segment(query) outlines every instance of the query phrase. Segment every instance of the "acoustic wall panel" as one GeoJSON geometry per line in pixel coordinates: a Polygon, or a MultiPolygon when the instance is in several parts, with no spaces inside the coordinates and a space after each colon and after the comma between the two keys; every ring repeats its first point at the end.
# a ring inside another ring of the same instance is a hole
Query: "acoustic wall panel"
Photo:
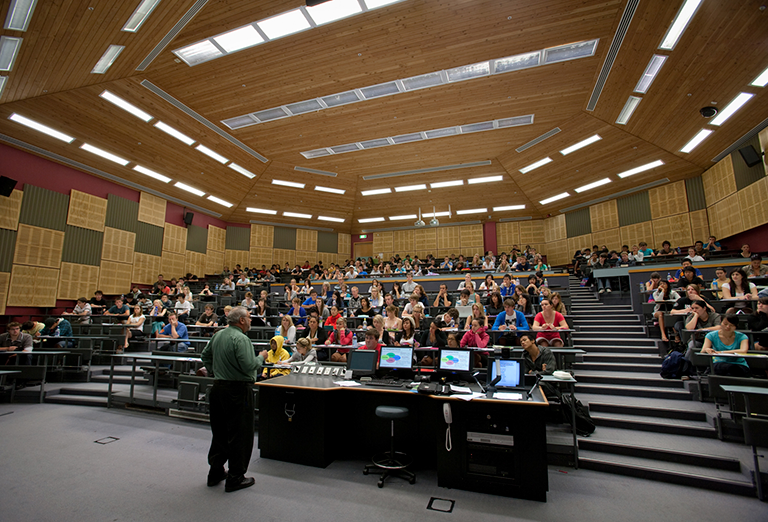
{"type": "Polygon", "coordinates": [[[133,265],[129,263],[116,262],[112,261],[102,260],[101,266],[99,272],[99,289],[107,295],[115,295],[127,293],[131,290],[131,280],[133,273],[133,265]]]}
{"type": "Polygon", "coordinates": [[[414,229],[408,230],[393,231],[393,248],[394,252],[398,253],[402,256],[409,254],[413,255],[414,247],[414,229]]]}
{"type": "Polygon", "coordinates": [[[34,266],[13,265],[7,299],[7,307],[44,307],[51,308],[56,306],[56,300],[59,276],[59,269],[46,268],[34,266]]]}
{"type": "Polygon", "coordinates": [[[25,184],[19,219],[19,223],[65,232],[69,201],[69,196],[53,191],[31,185],[25,184]]]}
{"type": "MultiPolygon", "coordinates": [[[[157,276],[162,273],[161,262],[162,257],[138,252],[134,252],[132,283],[145,285],[152,284],[157,280],[157,276]]],[[[168,275],[168,281],[172,277],[168,275]]]]}
{"type": "Polygon", "coordinates": [[[250,235],[250,240],[249,247],[258,247],[273,248],[274,244],[274,238],[275,234],[274,227],[270,225],[251,224],[250,235]]]}
{"type": "Polygon", "coordinates": [[[284,227],[274,227],[274,231],[273,248],[287,250],[296,250],[296,239],[297,229],[284,227]]]}
{"type": "Polygon", "coordinates": [[[620,227],[620,233],[622,245],[627,245],[631,249],[633,245],[636,245],[642,241],[644,241],[649,245],[655,245],[654,241],[652,221],[646,221],[644,222],[620,227]]]}
{"type": "Polygon", "coordinates": [[[273,253],[273,263],[278,264],[282,269],[287,262],[289,267],[293,267],[296,262],[296,254],[295,250],[274,248],[273,253]]]}
{"type": "Polygon", "coordinates": [[[137,232],[139,206],[139,202],[129,200],[112,194],[108,194],[105,226],[131,232],[137,232]]]}
{"type": "Polygon", "coordinates": [[[189,225],[187,228],[186,250],[196,252],[205,255],[207,248],[208,241],[207,237],[209,233],[207,228],[194,225],[189,225]]]}
{"type": "Polygon", "coordinates": [[[206,254],[198,252],[187,250],[185,257],[185,264],[184,273],[190,273],[199,277],[203,277],[206,263],[206,254]]]}
{"type": "MultiPolygon", "coordinates": [[[[758,137],[760,145],[760,148],[756,150],[759,153],[764,152],[768,150],[768,127],[762,130],[758,133],[758,137]]],[[[762,157],[764,169],[768,172],[768,164],[766,163],[767,159],[765,155],[762,157]]]]}
{"type": "Polygon", "coordinates": [[[742,232],[745,228],[742,221],[742,210],[739,206],[739,195],[734,193],[713,205],[707,209],[711,234],[719,238],[727,237],[742,232]]]}
{"type": "Polygon", "coordinates": [[[374,255],[381,253],[389,253],[393,252],[393,234],[390,230],[389,232],[373,232],[373,238],[372,247],[374,255]]]}
{"type": "Polygon", "coordinates": [[[231,270],[235,268],[239,263],[243,267],[248,266],[249,256],[249,251],[235,250],[229,250],[229,249],[225,251],[225,255],[224,266],[228,267],[231,270]]]}
{"type": "Polygon", "coordinates": [[[218,252],[220,251],[209,250],[206,255],[205,274],[210,275],[217,274],[221,274],[223,270],[225,263],[225,251],[218,252]]]}
{"type": "Polygon", "coordinates": [[[566,218],[564,214],[561,214],[544,220],[544,241],[548,243],[566,239],[567,235],[566,218]]]}
{"type": "Polygon", "coordinates": [[[102,259],[124,263],[132,263],[134,259],[134,250],[136,237],[135,233],[109,227],[105,227],[103,240],[102,259]]]}
{"type": "Polygon", "coordinates": [[[593,244],[592,237],[592,233],[569,238],[568,239],[568,250],[571,256],[578,250],[582,250],[586,248],[592,248],[593,244]]]}
{"type": "MultiPolygon", "coordinates": [[[[689,216],[691,225],[691,235],[692,243],[698,240],[702,241],[706,244],[710,235],[708,218],[706,209],[689,212],[689,216]]],[[[747,216],[746,212],[743,217],[745,220],[747,216]]]]}
{"type": "Polygon", "coordinates": [[[248,265],[252,268],[261,268],[263,264],[268,270],[273,263],[273,249],[270,247],[251,247],[249,253],[249,260],[248,265]]]}
{"type": "Polygon", "coordinates": [[[141,191],[138,212],[138,221],[154,225],[160,227],[164,227],[167,205],[166,200],[141,191]]]}
{"type": "Polygon", "coordinates": [[[60,272],[57,299],[64,300],[76,300],[82,297],[90,298],[98,288],[100,267],[74,263],[62,262],[60,272]]]}
{"type": "Polygon", "coordinates": [[[497,247],[499,251],[509,252],[515,244],[519,246],[520,241],[519,222],[496,222],[497,242],[497,247]]]}
{"type": "MultiPolygon", "coordinates": [[[[437,236],[435,228],[430,227],[428,228],[420,228],[414,230],[414,249],[422,252],[433,253],[437,251],[437,236]]],[[[423,257],[419,253],[420,258],[423,257]]]]}
{"type": "Polygon", "coordinates": [[[648,192],[651,214],[653,220],[688,211],[688,199],[685,180],[677,182],[666,184],[659,187],[651,188],[648,192]]]}
{"type": "MultiPolygon", "coordinates": [[[[747,230],[759,226],[768,222],[768,177],[764,177],[747,188],[738,192],[741,215],[744,229],[747,230]]],[[[740,245],[734,245],[734,247],[740,247],[740,245]]]]}
{"type": "Polygon", "coordinates": [[[213,225],[208,226],[207,236],[206,251],[213,250],[213,251],[224,252],[226,248],[226,229],[221,228],[213,225]]]}
{"type": "Polygon", "coordinates": [[[528,221],[523,221],[519,222],[520,238],[520,249],[522,250],[525,245],[535,245],[533,244],[542,245],[544,242],[544,220],[532,220],[528,221]]]}
{"type": "Polygon", "coordinates": [[[590,206],[591,229],[593,233],[618,228],[619,226],[619,220],[616,200],[610,200],[605,202],[590,206]]]}
{"type": "Polygon", "coordinates": [[[164,228],[146,223],[137,221],[135,246],[134,247],[135,251],[155,256],[162,256],[163,244],[164,228]]]}
{"type": "Polygon", "coordinates": [[[643,222],[648,221],[652,219],[648,192],[642,191],[617,199],[617,209],[619,216],[619,226],[625,226],[632,225],[643,222]]]}
{"type": "Polygon", "coordinates": [[[437,244],[438,251],[452,251],[457,254],[462,249],[462,232],[460,226],[442,226],[436,228],[437,244]]]}
{"type": "Polygon", "coordinates": [[[0,229],[0,272],[10,273],[12,269],[15,252],[17,232],[14,230],[0,229]]]}
{"type": "Polygon", "coordinates": [[[11,195],[7,197],[0,196],[0,229],[17,230],[19,222],[20,213],[22,204],[23,192],[20,190],[13,190],[11,195]]]}
{"type": "Polygon", "coordinates": [[[67,221],[67,225],[98,231],[103,231],[105,224],[108,200],[72,189],[71,191],[67,221]]]}
{"type": "MultiPolygon", "coordinates": [[[[484,242],[483,239],[483,224],[475,224],[473,225],[465,225],[459,226],[460,232],[461,249],[465,254],[465,256],[471,254],[471,255],[478,254],[483,255],[484,242]]],[[[457,228],[455,227],[446,227],[449,228],[457,228]]]]}
{"type": "Polygon", "coordinates": [[[163,241],[162,250],[182,254],[186,253],[187,233],[187,229],[179,226],[168,223],[164,223],[164,228],[163,241]]]}
{"type": "Polygon", "coordinates": [[[346,256],[350,256],[352,251],[351,246],[351,234],[339,233],[338,236],[338,253],[346,256]]]}
{"type": "Polygon", "coordinates": [[[338,234],[334,232],[317,231],[317,252],[334,253],[338,253],[338,234]]]}
{"type": "Polygon", "coordinates": [[[572,259],[572,252],[569,252],[568,243],[568,239],[563,239],[557,241],[549,242],[544,245],[544,250],[547,256],[547,261],[550,266],[561,266],[569,264],[572,259]]]}
{"type": "Polygon", "coordinates": [[[226,233],[225,250],[233,250],[248,251],[250,246],[250,237],[251,229],[244,227],[228,226],[226,233]]]}
{"type": "Polygon", "coordinates": [[[609,230],[593,231],[592,236],[594,243],[598,245],[599,249],[605,246],[610,250],[619,250],[621,246],[621,240],[619,227],[609,230]]]}
{"type": "Polygon", "coordinates": [[[102,258],[102,248],[104,240],[104,233],[98,231],[67,225],[66,232],[64,238],[61,261],[66,262],[99,266],[102,258]]]}
{"type": "Polygon", "coordinates": [[[736,192],[736,186],[732,159],[729,155],[702,174],[702,180],[707,207],[709,207],[728,196],[736,192]]]}
{"type": "Polygon", "coordinates": [[[302,266],[304,265],[305,261],[309,261],[311,267],[317,260],[317,251],[303,251],[297,250],[295,253],[295,264],[302,266]]]}
{"type": "Polygon", "coordinates": [[[164,275],[164,280],[169,280],[173,278],[180,278],[186,273],[184,269],[185,265],[185,254],[181,254],[176,252],[167,251],[163,250],[161,258],[161,268],[160,272],[164,275]]]}
{"type": "Polygon", "coordinates": [[[566,233],[568,238],[582,236],[587,234],[591,234],[592,230],[591,225],[591,219],[589,207],[587,207],[571,212],[565,213],[566,227],[566,233]]]}
{"type": "Polygon", "coordinates": [[[11,272],[0,272],[0,316],[4,315],[6,311],[6,305],[10,283],[11,272]]]}
{"type": "Polygon", "coordinates": [[[296,251],[305,251],[317,252],[318,235],[316,230],[300,229],[296,229],[296,251]]]}
{"type": "Polygon", "coordinates": [[[317,254],[318,262],[322,261],[322,265],[327,268],[331,263],[335,264],[338,260],[339,254],[335,253],[318,252],[317,254]]]}
{"type": "MultiPolygon", "coordinates": [[[[65,233],[61,231],[20,224],[17,233],[14,261],[14,265],[30,265],[42,267],[59,268],[61,260],[65,233]]],[[[56,293],[54,289],[54,298],[56,293]]]]}
{"type": "Polygon", "coordinates": [[[654,238],[653,248],[660,249],[665,240],[670,242],[673,248],[680,246],[685,246],[693,244],[690,219],[686,219],[687,214],[678,214],[678,215],[652,220],[653,234],[654,238]]]}

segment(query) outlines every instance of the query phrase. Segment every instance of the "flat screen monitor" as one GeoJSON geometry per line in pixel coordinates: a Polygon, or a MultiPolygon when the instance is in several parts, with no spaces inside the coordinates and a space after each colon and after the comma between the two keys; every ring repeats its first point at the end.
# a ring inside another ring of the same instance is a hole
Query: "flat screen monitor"
{"type": "Polygon", "coordinates": [[[442,349],[440,350],[439,371],[457,372],[470,372],[472,360],[472,352],[468,350],[448,349],[442,349]]]}
{"type": "Polygon", "coordinates": [[[348,359],[347,368],[353,371],[354,376],[374,374],[376,368],[376,364],[378,357],[378,352],[374,350],[351,350],[348,355],[348,359]]]}
{"type": "Polygon", "coordinates": [[[412,369],[413,357],[413,347],[382,347],[379,363],[379,368],[396,369],[412,369]]]}
{"type": "MultiPolygon", "coordinates": [[[[500,369],[502,377],[496,388],[517,388],[524,387],[524,382],[525,368],[522,360],[518,359],[499,359],[500,369]]],[[[488,373],[487,382],[490,384],[495,379],[497,374],[495,361],[489,359],[488,364],[488,373]]]]}

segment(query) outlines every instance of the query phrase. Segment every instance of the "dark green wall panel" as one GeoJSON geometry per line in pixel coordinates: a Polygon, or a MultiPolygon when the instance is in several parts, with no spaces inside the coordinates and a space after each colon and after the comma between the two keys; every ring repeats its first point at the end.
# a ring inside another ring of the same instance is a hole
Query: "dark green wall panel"
{"type": "Polygon", "coordinates": [[[296,228],[290,228],[280,227],[274,226],[274,241],[273,248],[296,250],[296,228]]]}
{"type": "Polygon", "coordinates": [[[318,231],[317,246],[317,251],[327,253],[337,253],[338,249],[338,233],[318,231]]]}
{"type": "MultiPolygon", "coordinates": [[[[66,228],[63,246],[62,257],[63,262],[82,264],[96,266],[100,266],[103,241],[103,232],[96,231],[67,225],[66,228]]],[[[133,262],[133,259],[127,262],[133,262]]]]}
{"type": "Polygon", "coordinates": [[[13,261],[15,250],[15,244],[17,233],[15,230],[0,229],[0,272],[4,272],[11,273],[13,261]]]}
{"type": "Polygon", "coordinates": [[[61,231],[65,231],[68,211],[69,197],[70,196],[46,189],[37,187],[29,184],[25,184],[20,214],[20,223],[61,231]]]}
{"type": "Polygon", "coordinates": [[[693,178],[685,180],[686,185],[686,189],[689,211],[691,212],[706,209],[706,202],[702,177],[700,176],[693,178]]]}
{"type": "Polygon", "coordinates": [[[571,212],[565,214],[567,234],[567,237],[575,237],[591,233],[591,220],[589,207],[588,207],[571,212]]]}
{"type": "Polygon", "coordinates": [[[109,227],[131,232],[137,232],[138,216],[139,203],[112,194],[108,194],[108,201],[105,225],[109,227]]]}
{"type": "Polygon", "coordinates": [[[248,251],[250,247],[250,228],[227,226],[226,243],[225,248],[229,250],[241,250],[248,251]]]}
{"type": "Polygon", "coordinates": [[[187,228],[187,242],[186,249],[188,250],[205,254],[207,250],[207,237],[208,229],[194,225],[189,225],[187,228]]]}
{"type": "MultiPolygon", "coordinates": [[[[763,161],[752,167],[748,167],[738,150],[731,154],[734,171],[736,186],[737,190],[741,190],[758,181],[766,175],[763,161]]],[[[758,135],[755,135],[741,147],[746,147],[751,145],[759,155],[761,151],[761,147],[758,135]]]]}
{"type": "Polygon", "coordinates": [[[162,249],[164,228],[142,222],[137,222],[136,238],[135,245],[135,252],[158,256],[162,256],[162,249]]]}
{"type": "Polygon", "coordinates": [[[649,196],[647,191],[643,191],[624,197],[617,199],[617,206],[620,226],[626,226],[652,220],[649,196]]]}

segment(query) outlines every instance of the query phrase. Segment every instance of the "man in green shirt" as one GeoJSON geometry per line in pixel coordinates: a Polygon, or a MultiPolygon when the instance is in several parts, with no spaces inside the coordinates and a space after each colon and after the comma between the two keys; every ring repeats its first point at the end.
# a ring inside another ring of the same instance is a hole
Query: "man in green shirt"
{"type": "Polygon", "coordinates": [[[250,340],[246,335],[251,326],[250,314],[245,307],[238,306],[232,309],[227,317],[229,327],[215,334],[202,353],[202,361],[209,374],[214,376],[215,381],[210,393],[210,422],[212,433],[212,441],[208,456],[210,468],[207,481],[209,487],[216,486],[226,478],[225,491],[230,492],[249,487],[255,484],[255,478],[244,476],[251,458],[254,439],[254,410],[252,386],[261,370],[267,354],[266,349],[256,355],[250,340]],[[229,471],[225,473],[224,464],[229,461],[229,471]]]}

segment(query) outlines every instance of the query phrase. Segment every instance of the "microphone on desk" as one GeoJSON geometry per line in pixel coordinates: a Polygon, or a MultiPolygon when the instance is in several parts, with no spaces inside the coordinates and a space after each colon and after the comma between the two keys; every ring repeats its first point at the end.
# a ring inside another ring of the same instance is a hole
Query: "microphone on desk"
{"type": "Polygon", "coordinates": [[[526,391],[527,396],[527,400],[529,400],[532,398],[532,394],[533,390],[537,387],[542,379],[542,375],[537,373],[536,376],[536,380],[534,384],[530,389],[526,391]]]}
{"type": "Polygon", "coordinates": [[[472,376],[476,383],[484,394],[486,392],[486,390],[477,378],[480,372],[478,371],[477,371],[473,373],[472,376]]]}
{"type": "Polygon", "coordinates": [[[502,378],[500,361],[497,357],[494,362],[496,370],[496,376],[493,380],[489,385],[486,391],[486,397],[491,399],[496,392],[496,385],[500,382],[502,378]]]}

